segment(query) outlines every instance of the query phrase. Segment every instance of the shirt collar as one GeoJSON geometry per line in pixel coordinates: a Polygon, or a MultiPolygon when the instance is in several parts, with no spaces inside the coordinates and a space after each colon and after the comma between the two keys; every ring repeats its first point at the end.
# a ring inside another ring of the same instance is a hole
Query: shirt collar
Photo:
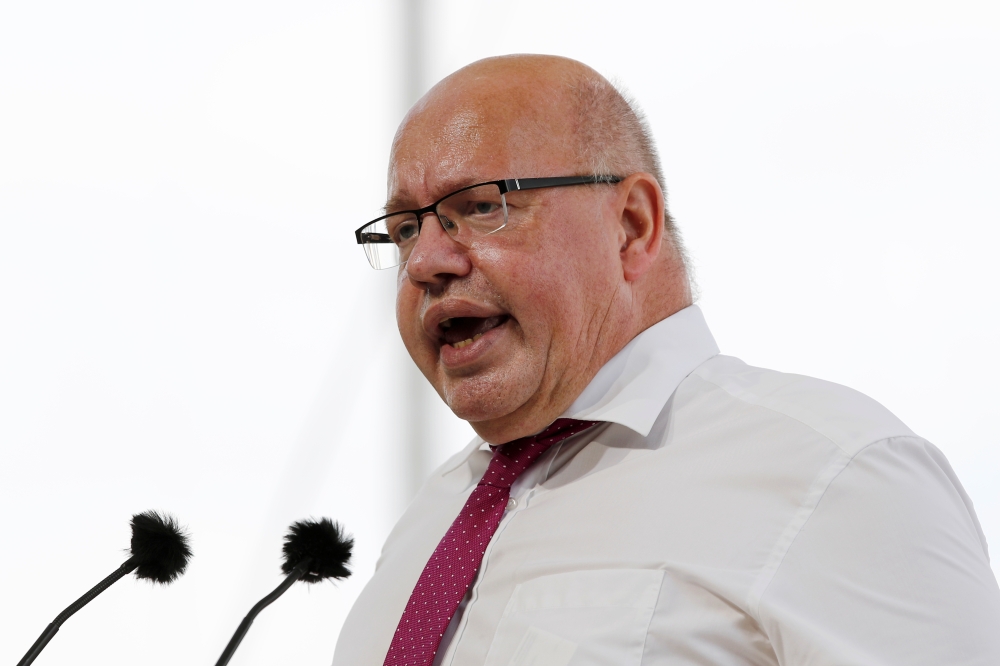
{"type": "MultiPolygon", "coordinates": [[[[683,379],[703,363],[719,353],[719,349],[698,306],[692,305],[657,323],[639,334],[601,368],[583,392],[560,417],[618,423],[646,437],[664,406],[683,379]]],[[[453,469],[475,451],[489,449],[489,445],[477,436],[447,469],[453,469]]]]}
{"type": "Polygon", "coordinates": [[[578,398],[561,416],[567,418],[618,423],[646,437],[660,412],[681,381],[701,364],[720,352],[699,307],[692,305],[655,324],[638,335],[605,364],[578,398]]]}

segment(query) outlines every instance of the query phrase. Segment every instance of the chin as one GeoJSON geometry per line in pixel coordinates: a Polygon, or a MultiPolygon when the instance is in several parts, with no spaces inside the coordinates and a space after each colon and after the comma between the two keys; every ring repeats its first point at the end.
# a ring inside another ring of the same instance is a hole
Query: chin
{"type": "Polygon", "coordinates": [[[487,394],[483,395],[476,393],[470,394],[464,391],[446,392],[445,402],[457,417],[471,423],[494,420],[500,418],[513,411],[495,400],[495,396],[487,394]]]}
{"type": "Polygon", "coordinates": [[[446,403],[456,416],[473,424],[480,422],[491,421],[505,417],[517,410],[530,398],[534,391],[529,388],[533,383],[524,378],[518,378],[514,381],[496,381],[496,377],[465,377],[467,378],[445,380],[441,394],[446,403]]]}

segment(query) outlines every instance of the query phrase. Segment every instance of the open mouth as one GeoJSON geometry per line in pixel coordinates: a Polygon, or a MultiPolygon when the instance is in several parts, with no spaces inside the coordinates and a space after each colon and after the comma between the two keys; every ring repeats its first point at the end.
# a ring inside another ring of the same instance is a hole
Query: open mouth
{"type": "Polygon", "coordinates": [[[509,315],[499,315],[486,318],[474,317],[454,317],[440,321],[441,338],[444,342],[456,349],[460,349],[471,344],[482,337],[487,332],[504,324],[509,319],[509,315]]]}

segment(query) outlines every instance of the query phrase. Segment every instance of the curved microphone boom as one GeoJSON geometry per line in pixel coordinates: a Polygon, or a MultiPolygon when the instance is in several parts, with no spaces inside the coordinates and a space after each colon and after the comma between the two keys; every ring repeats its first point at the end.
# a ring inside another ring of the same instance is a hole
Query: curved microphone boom
{"type": "Polygon", "coordinates": [[[282,572],[287,576],[282,583],[253,607],[241,623],[217,662],[215,666],[225,666],[230,660],[258,614],[278,598],[298,580],[314,583],[330,578],[345,580],[351,573],[347,567],[353,546],[353,539],[343,531],[342,526],[326,517],[318,521],[304,521],[293,523],[284,539],[282,572]]]}
{"type": "Polygon", "coordinates": [[[18,666],[27,666],[33,662],[67,619],[124,576],[134,571],[137,578],[150,580],[157,583],[167,584],[175,580],[183,573],[191,556],[187,535],[182,532],[174,518],[151,511],[135,514],[131,519],[132,535],[130,546],[130,556],[120,567],[59,614],[46,628],[22,659],[18,662],[18,666]]]}

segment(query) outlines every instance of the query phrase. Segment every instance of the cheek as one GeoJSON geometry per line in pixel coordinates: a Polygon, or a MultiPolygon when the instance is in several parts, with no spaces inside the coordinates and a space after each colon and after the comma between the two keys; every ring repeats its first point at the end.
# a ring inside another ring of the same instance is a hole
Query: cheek
{"type": "Polygon", "coordinates": [[[576,321],[585,308],[585,300],[577,282],[557,261],[528,258],[528,260],[514,263],[504,273],[505,283],[502,290],[507,296],[511,312],[516,319],[529,345],[533,347],[547,347],[559,342],[558,337],[574,328],[576,321]]]}
{"type": "Polygon", "coordinates": [[[502,243],[479,249],[480,266],[503,297],[511,313],[517,320],[530,346],[559,346],[578,336],[590,313],[601,307],[614,280],[609,270],[600,270],[600,266],[610,266],[616,255],[605,239],[593,234],[581,234],[582,221],[571,219],[565,226],[576,233],[569,237],[558,228],[563,226],[548,220],[535,227],[535,233],[513,234],[502,243]]]}
{"type": "Polygon", "coordinates": [[[587,308],[593,306],[593,302],[603,300],[608,286],[614,281],[611,262],[618,256],[603,239],[595,237],[570,237],[554,234],[544,242],[527,248],[512,261],[505,272],[517,293],[522,294],[522,302],[543,309],[553,318],[571,317],[575,309],[581,317],[587,308]]]}
{"type": "Polygon", "coordinates": [[[420,308],[422,303],[421,292],[410,285],[405,276],[401,272],[401,277],[397,284],[397,289],[395,310],[397,326],[406,347],[412,350],[419,340],[421,336],[420,308]]]}

